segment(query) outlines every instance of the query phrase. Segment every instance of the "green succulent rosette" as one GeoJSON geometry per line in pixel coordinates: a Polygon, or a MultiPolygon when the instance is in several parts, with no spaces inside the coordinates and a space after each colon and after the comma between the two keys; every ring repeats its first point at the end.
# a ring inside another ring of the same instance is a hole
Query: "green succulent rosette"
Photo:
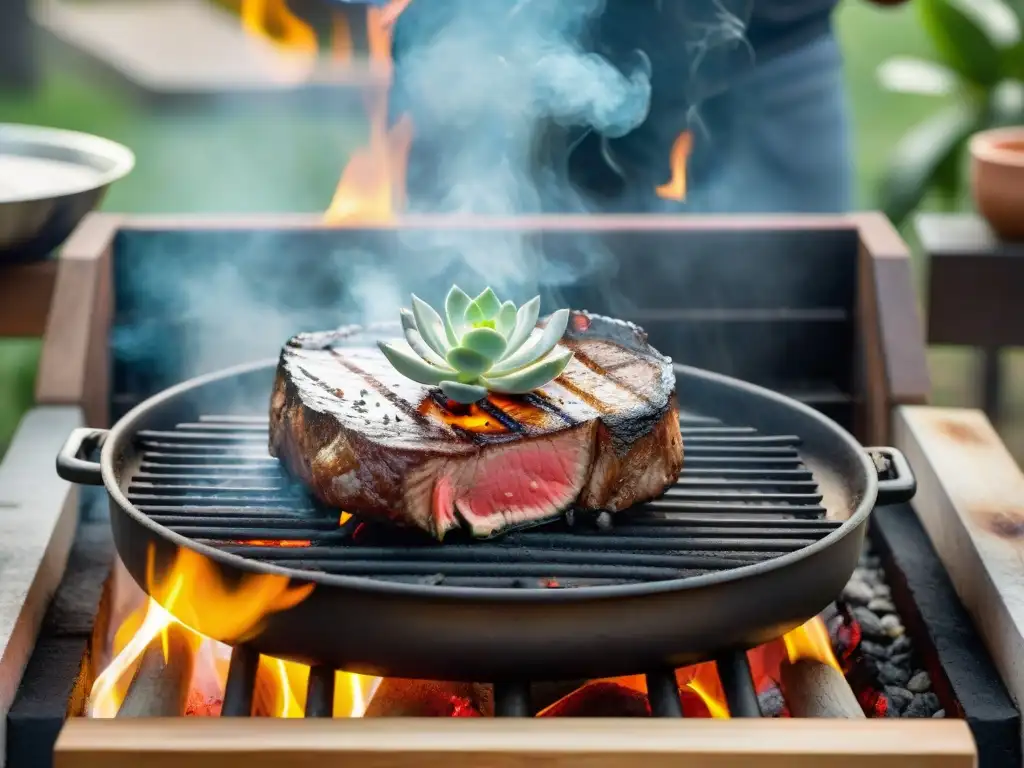
{"type": "Polygon", "coordinates": [[[543,330],[536,329],[541,299],[536,296],[518,309],[512,301],[501,302],[490,287],[474,299],[454,285],[446,297],[444,317],[416,296],[412,295],[412,308],[400,311],[405,342],[380,342],[379,347],[392,366],[405,377],[424,385],[439,387],[449,399],[462,404],[471,404],[483,399],[490,392],[515,395],[531,392],[559,376],[573,356],[572,351],[558,346],[569,321],[569,309],[562,309],[552,314],[543,330]]]}

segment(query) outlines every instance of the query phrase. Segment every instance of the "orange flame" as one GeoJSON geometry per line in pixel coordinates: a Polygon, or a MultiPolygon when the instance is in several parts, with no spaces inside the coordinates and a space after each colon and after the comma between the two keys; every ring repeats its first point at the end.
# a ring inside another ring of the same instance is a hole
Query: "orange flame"
{"type": "Polygon", "coordinates": [[[316,55],[318,48],[317,36],[313,28],[293,13],[285,0],[241,0],[240,15],[243,28],[250,33],[291,51],[316,55]]]}
{"type": "Polygon", "coordinates": [[[677,136],[670,151],[670,160],[671,176],[668,182],[655,188],[656,195],[665,200],[685,201],[687,188],[687,162],[692,149],[692,134],[688,131],[684,131],[677,136]]]}
{"type": "Polygon", "coordinates": [[[843,672],[835,656],[826,625],[820,617],[816,617],[797,629],[787,634],[783,637],[789,661],[793,663],[805,659],[815,660],[828,664],[837,670],[843,672]]]}
{"type": "MultiPolygon", "coordinates": [[[[388,127],[388,105],[387,90],[368,94],[369,139],[366,146],[354,152],[342,174],[324,218],[327,223],[337,225],[371,223],[389,223],[404,205],[407,160],[413,136],[412,120],[405,114],[392,126],[388,127]]],[[[408,5],[411,0],[393,0],[387,6],[367,9],[367,37],[371,66],[388,78],[391,72],[390,48],[392,27],[399,15],[408,5]]]]}
{"type": "MultiPolygon", "coordinates": [[[[193,653],[204,644],[218,642],[241,643],[257,634],[267,616],[298,604],[312,592],[314,585],[292,586],[288,577],[269,574],[249,575],[233,586],[226,585],[210,562],[192,550],[182,549],[165,574],[156,575],[154,552],[151,548],[147,562],[146,590],[152,596],[125,619],[115,634],[113,660],[97,677],[90,693],[88,711],[91,717],[115,717],[144,651],[160,636],[167,659],[166,629],[174,623],[190,628],[201,627],[206,635],[194,631],[193,653]]],[[[283,661],[262,659],[262,669],[269,664],[272,674],[263,687],[273,701],[269,712],[277,716],[302,716],[308,667],[283,661]]],[[[378,682],[377,678],[339,673],[336,683],[335,711],[341,716],[361,716],[378,682]]],[[[226,665],[218,672],[226,677],[226,665]]]]}

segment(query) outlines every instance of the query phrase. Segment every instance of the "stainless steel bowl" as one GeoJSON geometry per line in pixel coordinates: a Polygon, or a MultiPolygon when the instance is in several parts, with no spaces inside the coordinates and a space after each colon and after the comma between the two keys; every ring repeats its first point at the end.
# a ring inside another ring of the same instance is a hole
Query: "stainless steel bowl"
{"type": "Polygon", "coordinates": [[[98,206],[110,184],[130,172],[135,163],[133,152],[120,144],[89,134],[28,125],[0,123],[0,262],[27,261],[44,258],[62,243],[85,215],[98,206]]]}

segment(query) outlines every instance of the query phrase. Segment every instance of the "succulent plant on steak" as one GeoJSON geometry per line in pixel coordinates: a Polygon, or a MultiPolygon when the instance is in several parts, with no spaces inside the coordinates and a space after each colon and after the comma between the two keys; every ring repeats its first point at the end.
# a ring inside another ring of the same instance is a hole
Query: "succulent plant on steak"
{"type": "Polygon", "coordinates": [[[562,309],[552,314],[544,328],[535,333],[540,307],[540,297],[535,297],[519,308],[511,301],[501,302],[490,287],[474,299],[454,285],[446,297],[444,319],[424,301],[412,295],[412,310],[403,309],[400,314],[406,345],[399,342],[380,342],[379,347],[392,366],[405,377],[428,386],[438,386],[449,399],[462,404],[470,404],[481,400],[490,392],[515,395],[528,393],[553,380],[564,370],[573,355],[572,351],[557,346],[567,327],[570,310],[562,309]]]}

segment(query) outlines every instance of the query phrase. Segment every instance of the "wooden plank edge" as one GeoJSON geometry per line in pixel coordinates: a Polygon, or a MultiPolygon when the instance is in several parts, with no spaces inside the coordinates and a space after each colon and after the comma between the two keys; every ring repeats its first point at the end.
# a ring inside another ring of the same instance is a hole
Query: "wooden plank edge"
{"type": "MultiPolygon", "coordinates": [[[[62,579],[74,538],[78,515],[78,495],[70,484],[58,478],[54,469],[54,460],[63,442],[72,429],[82,425],[80,409],[65,407],[36,407],[23,418],[0,468],[0,724],[4,724],[39,634],[44,615],[62,579]]],[[[5,754],[4,729],[0,726],[0,755],[5,754]]]]}
{"type": "Polygon", "coordinates": [[[894,444],[904,452],[916,474],[918,486],[913,505],[960,598],[974,622],[1017,707],[1024,699],[1024,588],[1020,566],[1024,551],[1024,475],[984,414],[980,410],[908,406],[897,409],[894,421],[894,444]]]}
{"type": "Polygon", "coordinates": [[[36,401],[41,404],[77,405],[83,408],[87,423],[93,426],[107,426],[108,332],[112,313],[111,249],[122,218],[111,214],[93,213],[85,217],[63,246],[59,258],[51,309],[47,322],[36,385],[36,401]]]}
{"type": "Polygon", "coordinates": [[[973,768],[976,764],[975,745],[965,722],[954,720],[848,720],[774,719],[758,720],[526,719],[518,720],[413,718],[342,720],[223,719],[179,718],[140,720],[91,720],[77,717],[66,724],[55,746],[54,768],[125,768],[143,765],[153,768],[187,765],[191,768],[267,768],[284,764],[298,768],[356,766],[363,768],[469,768],[534,766],[539,762],[552,768],[670,768],[735,768],[754,764],[762,768],[809,768],[827,763],[833,768],[906,768],[973,768]]]}

